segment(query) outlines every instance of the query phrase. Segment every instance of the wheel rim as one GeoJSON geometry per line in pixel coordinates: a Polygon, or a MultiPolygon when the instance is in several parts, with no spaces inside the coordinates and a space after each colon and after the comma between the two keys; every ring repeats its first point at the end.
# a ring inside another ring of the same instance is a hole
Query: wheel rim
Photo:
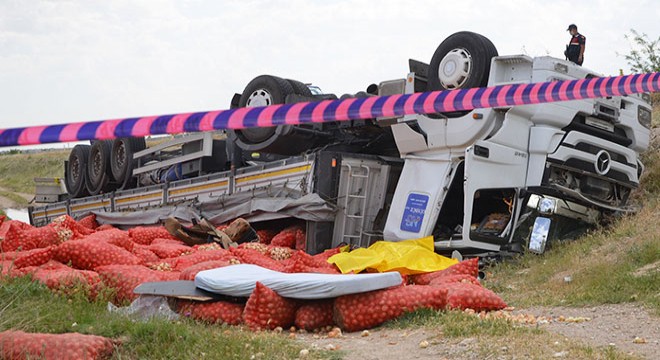
{"type": "Polygon", "coordinates": [[[70,173],[72,180],[72,184],[77,184],[79,181],[81,177],[81,169],[80,158],[76,156],[74,158],[70,164],[70,173]]]}
{"type": "MultiPolygon", "coordinates": [[[[254,107],[268,106],[273,104],[273,98],[270,92],[265,89],[258,89],[251,93],[246,102],[245,107],[249,108],[254,107]]],[[[269,127],[267,128],[249,128],[241,130],[241,133],[244,138],[253,143],[258,143],[264,141],[274,134],[275,130],[274,128],[269,127]]]]}
{"type": "Polygon", "coordinates": [[[461,48],[450,50],[440,62],[438,70],[438,75],[440,82],[444,88],[449,90],[461,88],[467,81],[472,70],[473,62],[471,55],[467,50],[461,48]]]}
{"type": "Polygon", "coordinates": [[[97,151],[94,155],[92,167],[92,174],[95,180],[99,178],[102,171],[101,167],[102,165],[102,158],[101,153],[97,151]]]}
{"type": "Polygon", "coordinates": [[[249,97],[246,103],[246,107],[253,107],[268,106],[273,104],[273,99],[271,93],[264,89],[258,89],[253,92],[249,97]]]}
{"type": "Polygon", "coordinates": [[[116,155],[116,162],[117,166],[121,169],[123,169],[126,159],[125,160],[126,155],[125,142],[120,142],[119,146],[117,148],[115,153],[116,155]]]}

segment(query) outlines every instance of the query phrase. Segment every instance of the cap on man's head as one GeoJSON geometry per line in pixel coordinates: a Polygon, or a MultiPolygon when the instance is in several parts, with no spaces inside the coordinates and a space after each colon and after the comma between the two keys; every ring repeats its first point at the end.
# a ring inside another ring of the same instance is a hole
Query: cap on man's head
{"type": "Polygon", "coordinates": [[[567,29],[568,32],[569,30],[573,29],[577,30],[577,26],[574,24],[570,24],[567,29]]]}

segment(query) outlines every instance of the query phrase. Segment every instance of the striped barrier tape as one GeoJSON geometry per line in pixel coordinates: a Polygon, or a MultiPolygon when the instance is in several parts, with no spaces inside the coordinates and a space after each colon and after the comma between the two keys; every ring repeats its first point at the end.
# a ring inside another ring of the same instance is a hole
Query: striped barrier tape
{"type": "Polygon", "coordinates": [[[89,140],[101,140],[125,137],[141,137],[152,135],[275,126],[285,124],[290,125],[392,117],[414,114],[423,114],[469,110],[480,108],[517,106],[552,102],[627,95],[636,93],[660,91],[660,73],[653,73],[563,81],[504,85],[500,86],[407,94],[309,102],[261,107],[155,116],[17,128],[0,130],[0,147],[89,140]]]}

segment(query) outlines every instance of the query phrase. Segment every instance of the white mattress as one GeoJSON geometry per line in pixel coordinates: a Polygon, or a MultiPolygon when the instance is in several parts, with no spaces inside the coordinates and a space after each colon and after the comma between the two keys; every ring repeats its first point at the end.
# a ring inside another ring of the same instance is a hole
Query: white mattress
{"type": "Polygon", "coordinates": [[[248,297],[255,288],[256,282],[260,282],[284,297],[300,299],[318,299],[331,298],[343,295],[366,292],[400,285],[402,281],[401,275],[397,272],[362,274],[335,274],[299,273],[284,273],[271,270],[259,266],[248,264],[238,264],[220,268],[202,271],[197,274],[194,281],[196,287],[210,292],[229,296],[242,297],[248,297]]]}

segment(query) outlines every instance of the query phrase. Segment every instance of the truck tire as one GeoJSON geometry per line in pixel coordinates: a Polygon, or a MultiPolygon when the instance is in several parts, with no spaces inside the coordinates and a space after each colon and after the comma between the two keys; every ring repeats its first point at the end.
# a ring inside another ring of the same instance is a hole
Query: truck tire
{"type": "Polygon", "coordinates": [[[112,141],[108,140],[102,140],[93,143],[90,149],[90,153],[87,165],[87,177],[86,186],[90,195],[96,195],[102,192],[107,192],[110,188],[111,181],[114,184],[114,178],[112,178],[112,172],[110,166],[110,156],[112,148],[112,141]]]}
{"type": "Polygon", "coordinates": [[[89,195],[86,188],[87,166],[91,145],[77,145],[71,150],[65,171],[66,188],[71,198],[79,198],[89,195]]]}
{"type": "Polygon", "coordinates": [[[437,48],[430,62],[428,80],[428,91],[462,89],[476,87],[482,87],[487,86],[492,56],[497,56],[497,50],[490,40],[479,34],[463,31],[450,35],[437,48]]]}
{"type": "Polygon", "coordinates": [[[286,79],[292,87],[295,94],[308,97],[312,97],[313,95],[310,89],[302,82],[295,80],[290,79],[286,79]]]}
{"type": "MultiPolygon", "coordinates": [[[[262,128],[253,128],[227,131],[228,137],[233,142],[243,151],[248,153],[259,152],[283,155],[293,155],[298,154],[314,146],[315,142],[308,134],[300,135],[296,127],[288,125],[281,125],[276,127],[262,128]]],[[[239,102],[239,107],[251,107],[272,105],[285,103],[287,96],[294,94],[301,95],[311,94],[310,90],[302,83],[294,80],[286,80],[275,76],[261,75],[250,81],[243,92],[239,102]]]]}
{"type": "Polygon", "coordinates": [[[134,187],[136,182],[133,178],[132,173],[135,163],[133,159],[133,154],[146,148],[146,144],[144,138],[118,138],[113,141],[110,159],[110,165],[112,176],[120,186],[121,189],[125,189],[134,187]]]}
{"type": "MultiPolygon", "coordinates": [[[[286,97],[290,94],[295,93],[293,86],[288,81],[278,77],[267,75],[262,75],[253,79],[246,87],[243,92],[239,101],[239,107],[253,107],[266,106],[285,103],[286,97]]],[[[268,128],[253,128],[243,129],[235,131],[239,138],[243,138],[251,143],[261,143],[274,135],[276,131],[276,127],[268,128]]]]}

